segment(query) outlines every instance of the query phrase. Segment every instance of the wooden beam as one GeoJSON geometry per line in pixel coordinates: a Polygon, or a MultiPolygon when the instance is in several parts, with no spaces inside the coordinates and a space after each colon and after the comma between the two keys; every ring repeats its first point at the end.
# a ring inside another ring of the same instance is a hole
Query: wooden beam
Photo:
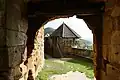
{"type": "Polygon", "coordinates": [[[73,1],[70,0],[70,1],[62,2],[63,0],[62,1],[58,0],[54,1],[55,0],[51,1],[46,1],[35,3],[28,3],[28,14],[32,14],[41,15],[45,14],[46,15],[59,15],[74,14],[72,13],[77,14],[83,14],[81,15],[86,14],[91,14],[89,15],[93,14],[97,14],[101,11],[101,7],[102,8],[104,4],[102,3],[93,3],[85,2],[81,3],[83,2],[77,0],[73,1]]]}

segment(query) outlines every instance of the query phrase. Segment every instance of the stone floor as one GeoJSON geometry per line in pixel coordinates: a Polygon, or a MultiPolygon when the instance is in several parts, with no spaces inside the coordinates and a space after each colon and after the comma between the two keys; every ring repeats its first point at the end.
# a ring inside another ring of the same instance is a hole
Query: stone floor
{"type": "Polygon", "coordinates": [[[92,80],[88,78],[87,78],[85,74],[84,73],[76,72],[78,71],[74,72],[71,71],[65,74],[59,75],[54,75],[49,78],[49,80],[92,80]]]}

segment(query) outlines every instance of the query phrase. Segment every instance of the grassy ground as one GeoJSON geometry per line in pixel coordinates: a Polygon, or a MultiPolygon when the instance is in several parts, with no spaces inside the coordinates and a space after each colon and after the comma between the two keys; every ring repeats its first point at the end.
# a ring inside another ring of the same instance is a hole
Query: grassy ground
{"type": "Polygon", "coordinates": [[[70,71],[76,71],[83,72],[87,75],[86,76],[92,79],[94,77],[93,68],[93,63],[90,61],[86,59],[80,58],[78,59],[71,59],[67,60],[63,59],[62,60],[58,59],[60,60],[56,59],[58,60],[54,59],[47,59],[45,60],[45,64],[43,69],[39,74],[36,79],[37,80],[48,80],[48,76],[49,77],[55,74],[62,74],[66,73],[70,71]]]}

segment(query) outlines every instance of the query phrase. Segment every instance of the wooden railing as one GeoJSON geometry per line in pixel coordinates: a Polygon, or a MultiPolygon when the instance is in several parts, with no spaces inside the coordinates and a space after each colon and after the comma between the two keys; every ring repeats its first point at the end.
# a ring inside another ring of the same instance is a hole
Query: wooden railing
{"type": "Polygon", "coordinates": [[[64,49],[64,53],[68,53],[67,54],[79,56],[91,59],[93,58],[93,50],[81,49],[68,47],[65,47],[64,49]]]}

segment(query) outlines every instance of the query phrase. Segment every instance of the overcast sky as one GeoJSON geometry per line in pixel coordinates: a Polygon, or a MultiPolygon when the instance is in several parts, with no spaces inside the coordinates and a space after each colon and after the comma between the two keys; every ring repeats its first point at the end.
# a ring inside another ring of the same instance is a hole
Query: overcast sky
{"type": "Polygon", "coordinates": [[[74,17],[65,18],[61,18],[50,21],[46,24],[45,25],[44,27],[47,28],[47,27],[51,27],[55,29],[56,29],[64,22],[65,23],[71,28],[79,34],[82,38],[83,39],[89,40],[89,41],[93,42],[93,35],[91,31],[87,26],[83,19],[79,19],[75,17],[77,16],[72,16],[74,17]]]}

